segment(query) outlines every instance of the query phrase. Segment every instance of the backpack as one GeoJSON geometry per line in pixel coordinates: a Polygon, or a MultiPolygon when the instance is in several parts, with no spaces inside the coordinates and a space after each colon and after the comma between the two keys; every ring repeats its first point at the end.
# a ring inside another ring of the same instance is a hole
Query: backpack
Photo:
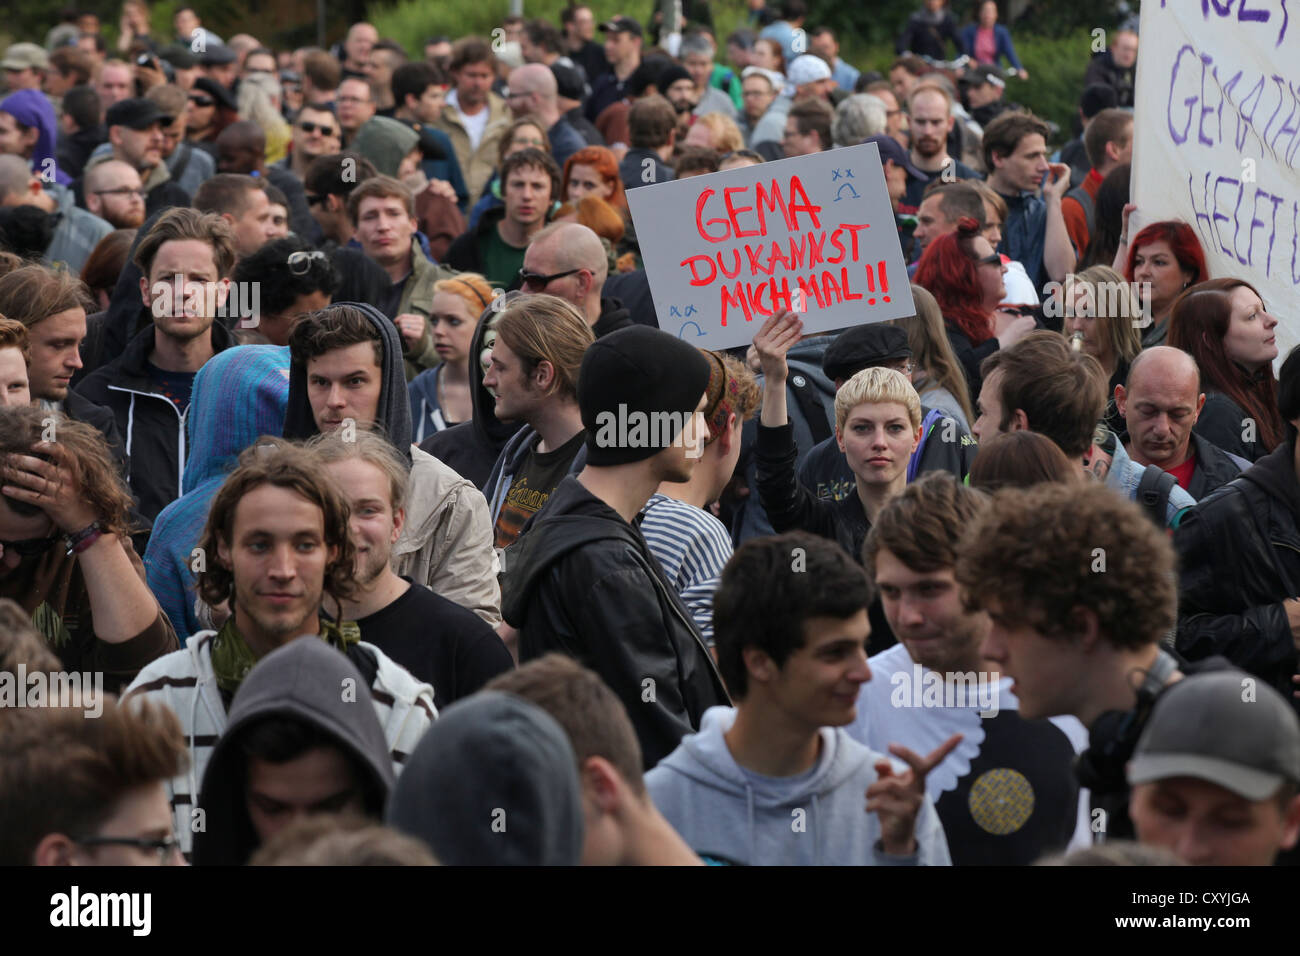
{"type": "Polygon", "coordinates": [[[1167,508],[1171,493],[1177,482],[1174,476],[1156,465],[1146,465],[1137,489],[1135,501],[1162,530],[1168,527],[1167,508]]]}

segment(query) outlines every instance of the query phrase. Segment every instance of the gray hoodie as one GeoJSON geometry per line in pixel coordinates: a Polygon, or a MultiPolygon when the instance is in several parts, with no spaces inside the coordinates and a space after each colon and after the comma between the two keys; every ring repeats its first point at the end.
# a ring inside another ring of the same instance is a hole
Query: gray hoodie
{"type": "Polygon", "coordinates": [[[195,833],[193,853],[195,865],[243,865],[259,843],[246,809],[247,760],[240,745],[244,732],[253,724],[271,716],[292,717],[332,737],[362,777],[361,786],[366,815],[379,820],[394,779],[392,763],[367,680],[348,657],[315,636],[297,638],[266,655],[246,676],[230,705],[227,728],[214,747],[205,772],[198,806],[206,811],[205,829],[195,833]]]}
{"type": "Polygon", "coordinates": [[[424,840],[444,865],[578,865],[584,838],[583,810],[576,758],[566,733],[549,713],[522,698],[496,691],[482,691],[449,706],[411,754],[386,811],[388,825],[424,840]]]}
{"type": "Polygon", "coordinates": [[[743,865],[951,865],[946,839],[932,800],[925,796],[916,823],[917,853],[904,857],[888,855],[875,848],[882,835],[877,815],[865,811],[865,790],[878,779],[873,765],[885,757],[853,741],[842,728],[821,728],[821,753],[812,771],[792,778],[763,777],[741,768],[732,755],[723,736],[735,721],[735,709],[716,706],[706,711],[699,732],[684,738],[678,748],[644,777],[653,803],[696,852],[705,857],[743,865]]]}

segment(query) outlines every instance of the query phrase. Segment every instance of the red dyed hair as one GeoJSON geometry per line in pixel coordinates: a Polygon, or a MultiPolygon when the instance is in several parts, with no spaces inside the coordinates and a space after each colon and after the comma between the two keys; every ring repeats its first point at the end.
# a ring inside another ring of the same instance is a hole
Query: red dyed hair
{"type": "Polygon", "coordinates": [[[959,232],[952,232],[931,241],[921,258],[913,281],[930,292],[938,303],[945,321],[953,325],[969,339],[972,345],[979,345],[993,337],[992,314],[982,308],[984,294],[975,260],[966,248],[972,236],[964,239],[959,232]]]}
{"type": "Polygon", "coordinates": [[[570,156],[564,166],[561,189],[559,198],[567,202],[567,190],[573,165],[585,165],[593,167],[605,182],[613,185],[613,191],[605,201],[623,214],[628,208],[623,185],[619,173],[618,162],[613,152],[607,148],[598,146],[586,146],[570,156]]]}
{"type": "Polygon", "coordinates": [[[1191,354],[1200,369],[1203,390],[1216,390],[1230,398],[1257,422],[1261,443],[1272,451],[1284,438],[1284,428],[1277,402],[1278,383],[1270,363],[1257,373],[1250,373],[1231,359],[1224,349],[1223,340],[1229,328],[1232,310],[1231,291],[1244,286],[1259,295],[1251,284],[1239,278],[1207,279],[1183,291],[1174,302],[1169,320],[1167,344],[1191,354]]]}
{"type": "Polygon", "coordinates": [[[1125,264],[1125,280],[1132,282],[1135,256],[1140,248],[1153,242],[1162,241],[1167,242],[1181,269],[1195,273],[1189,284],[1193,285],[1208,279],[1208,271],[1203,251],[1195,232],[1187,223],[1175,220],[1152,223],[1138,232],[1131,242],[1125,264]]]}

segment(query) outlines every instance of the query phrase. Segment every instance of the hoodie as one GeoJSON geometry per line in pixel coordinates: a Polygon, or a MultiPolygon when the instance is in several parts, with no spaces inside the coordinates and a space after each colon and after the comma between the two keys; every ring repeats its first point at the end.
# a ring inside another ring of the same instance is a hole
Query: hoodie
{"type": "Polygon", "coordinates": [[[391,796],[386,823],[425,842],[444,865],[541,865],[574,866],[580,862],[584,835],[584,820],[576,756],[565,732],[550,714],[520,697],[495,691],[483,691],[448,707],[411,755],[391,796]]]}
{"type": "Polygon", "coordinates": [[[877,814],[864,811],[864,791],[878,779],[874,764],[886,758],[851,739],[843,728],[822,727],[819,757],[810,772],[789,778],[763,777],[739,766],[723,737],[734,723],[736,710],[716,706],[705,713],[700,732],[684,738],[676,750],[645,776],[646,787],[656,807],[698,854],[744,865],[951,865],[947,842],[931,797],[925,796],[914,827],[918,850],[910,856],[891,856],[877,847],[882,834],[877,814]]]}
{"type": "Polygon", "coordinates": [[[46,175],[52,173],[54,182],[66,186],[72,182],[70,175],[58,165],[56,156],[57,130],[57,121],[53,107],[44,93],[38,90],[25,89],[14,92],[0,101],[0,112],[8,113],[18,123],[25,127],[38,129],[38,137],[33,149],[31,168],[33,172],[47,181],[46,175]]]}
{"type": "MultiPolygon", "coordinates": [[[[489,354],[495,340],[494,321],[500,313],[488,306],[481,314],[470,348],[472,416],[471,420],[428,435],[421,443],[420,448],[443,462],[471,481],[479,489],[485,488],[498,458],[508,442],[523,426],[518,422],[502,422],[495,415],[495,398],[483,384],[483,369],[481,358],[489,354]]],[[[412,405],[415,409],[424,392],[422,388],[411,391],[412,405]]]]}
{"type": "Polygon", "coordinates": [[[281,435],[289,391],[289,348],[269,345],[249,345],[232,348],[216,355],[195,375],[188,421],[190,452],[182,478],[182,496],[164,508],[157,518],[144,559],[148,583],[177,632],[182,646],[202,627],[195,610],[196,594],[192,552],[200,540],[211,500],[235,466],[240,453],[263,435],[281,435]],[[235,395],[242,397],[238,403],[229,401],[235,395]]]}
{"type": "Polygon", "coordinates": [[[368,683],[349,659],[319,639],[303,636],[269,653],[250,671],[232,700],[226,731],[214,746],[204,776],[198,805],[206,810],[206,827],[195,834],[193,850],[194,865],[243,866],[260,843],[246,809],[247,759],[241,748],[244,732],[266,718],[293,718],[320,731],[348,756],[351,769],[362,777],[358,781],[366,816],[379,821],[395,778],[383,730],[378,720],[368,683]],[[355,694],[341,694],[339,687],[355,687],[355,694]]]}
{"type": "MultiPolygon", "coordinates": [[[[380,334],[382,346],[381,387],[375,424],[411,466],[405,526],[393,550],[394,572],[410,577],[446,598],[472,610],[494,627],[500,621],[500,591],[496,576],[498,567],[485,499],[471,483],[435,457],[419,449],[411,450],[411,407],[405,379],[400,338],[395,324],[372,306],[364,303],[338,303],[360,309],[380,334]]],[[[282,436],[292,440],[304,440],[319,433],[308,398],[305,366],[291,365],[288,403],[282,436]]]]}

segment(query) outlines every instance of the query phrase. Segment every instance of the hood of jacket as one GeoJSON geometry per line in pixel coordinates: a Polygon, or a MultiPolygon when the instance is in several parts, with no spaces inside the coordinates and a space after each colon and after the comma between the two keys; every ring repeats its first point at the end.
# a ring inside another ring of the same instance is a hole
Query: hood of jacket
{"type": "Polygon", "coordinates": [[[195,377],[188,417],[189,452],[183,476],[182,491],[187,493],[208,479],[225,476],[233,470],[240,453],[263,435],[281,435],[288,400],[290,358],[288,347],[268,345],[247,345],[225,349],[203,365],[195,377]],[[239,401],[231,402],[231,396],[239,396],[239,401]]]}
{"type": "MultiPolygon", "coordinates": [[[[412,460],[410,451],[412,430],[410,401],[407,389],[401,341],[396,326],[373,306],[363,303],[347,302],[333,305],[345,305],[361,310],[380,335],[383,353],[381,367],[382,380],[376,422],[388,439],[408,463],[412,460]]],[[[319,433],[308,398],[305,365],[291,363],[288,404],[282,437],[293,440],[307,439],[319,433]]]]}
{"type": "Polygon", "coordinates": [[[483,385],[484,364],[495,342],[495,321],[501,312],[489,306],[482,311],[471,343],[470,354],[470,367],[473,428],[481,441],[494,447],[498,455],[508,441],[522,426],[521,422],[503,422],[495,415],[495,400],[489,389],[483,385]]]}
{"type": "Polygon", "coordinates": [[[404,766],[388,807],[386,823],[426,842],[443,865],[576,865],[581,857],[584,823],[576,760],[570,741],[555,719],[535,705],[516,696],[494,691],[483,691],[447,707],[428,730],[404,766]],[[501,819],[502,827],[483,825],[501,819]]]}
{"type": "Polygon", "coordinates": [[[352,757],[352,765],[362,770],[365,814],[378,820],[395,781],[385,733],[377,718],[368,682],[347,657],[315,636],[298,638],[266,655],[249,673],[232,700],[225,731],[215,745],[205,771],[198,805],[207,810],[206,830],[195,834],[193,854],[196,865],[242,865],[259,843],[245,808],[246,762],[240,743],[245,731],[254,723],[269,716],[292,717],[324,732],[352,757]],[[340,693],[340,687],[355,689],[353,694],[340,693]]]}
{"type": "Polygon", "coordinates": [[[33,149],[31,168],[34,173],[41,175],[52,168],[54,175],[54,181],[62,185],[71,184],[71,177],[56,164],[57,120],[53,107],[47,97],[39,90],[24,89],[14,92],[0,101],[0,112],[8,113],[19,123],[29,128],[34,127],[38,129],[38,137],[33,149]]]}
{"type": "Polygon", "coordinates": [[[629,327],[634,324],[630,312],[619,299],[610,297],[601,297],[601,313],[598,320],[592,328],[593,333],[596,338],[600,338],[614,331],[629,327]]]}
{"type": "Polygon", "coordinates": [[[374,116],[360,127],[350,148],[371,161],[380,174],[396,178],[403,158],[416,148],[420,141],[420,136],[414,129],[397,120],[380,116],[374,116]]]}
{"type": "Polygon", "coordinates": [[[555,562],[571,551],[599,540],[617,540],[640,552],[644,547],[628,524],[605,503],[593,495],[573,476],[569,474],[558,484],[548,499],[545,508],[529,519],[515,544],[510,547],[503,561],[505,577],[502,588],[503,597],[502,614],[508,620],[523,620],[533,592],[555,562]]]}

